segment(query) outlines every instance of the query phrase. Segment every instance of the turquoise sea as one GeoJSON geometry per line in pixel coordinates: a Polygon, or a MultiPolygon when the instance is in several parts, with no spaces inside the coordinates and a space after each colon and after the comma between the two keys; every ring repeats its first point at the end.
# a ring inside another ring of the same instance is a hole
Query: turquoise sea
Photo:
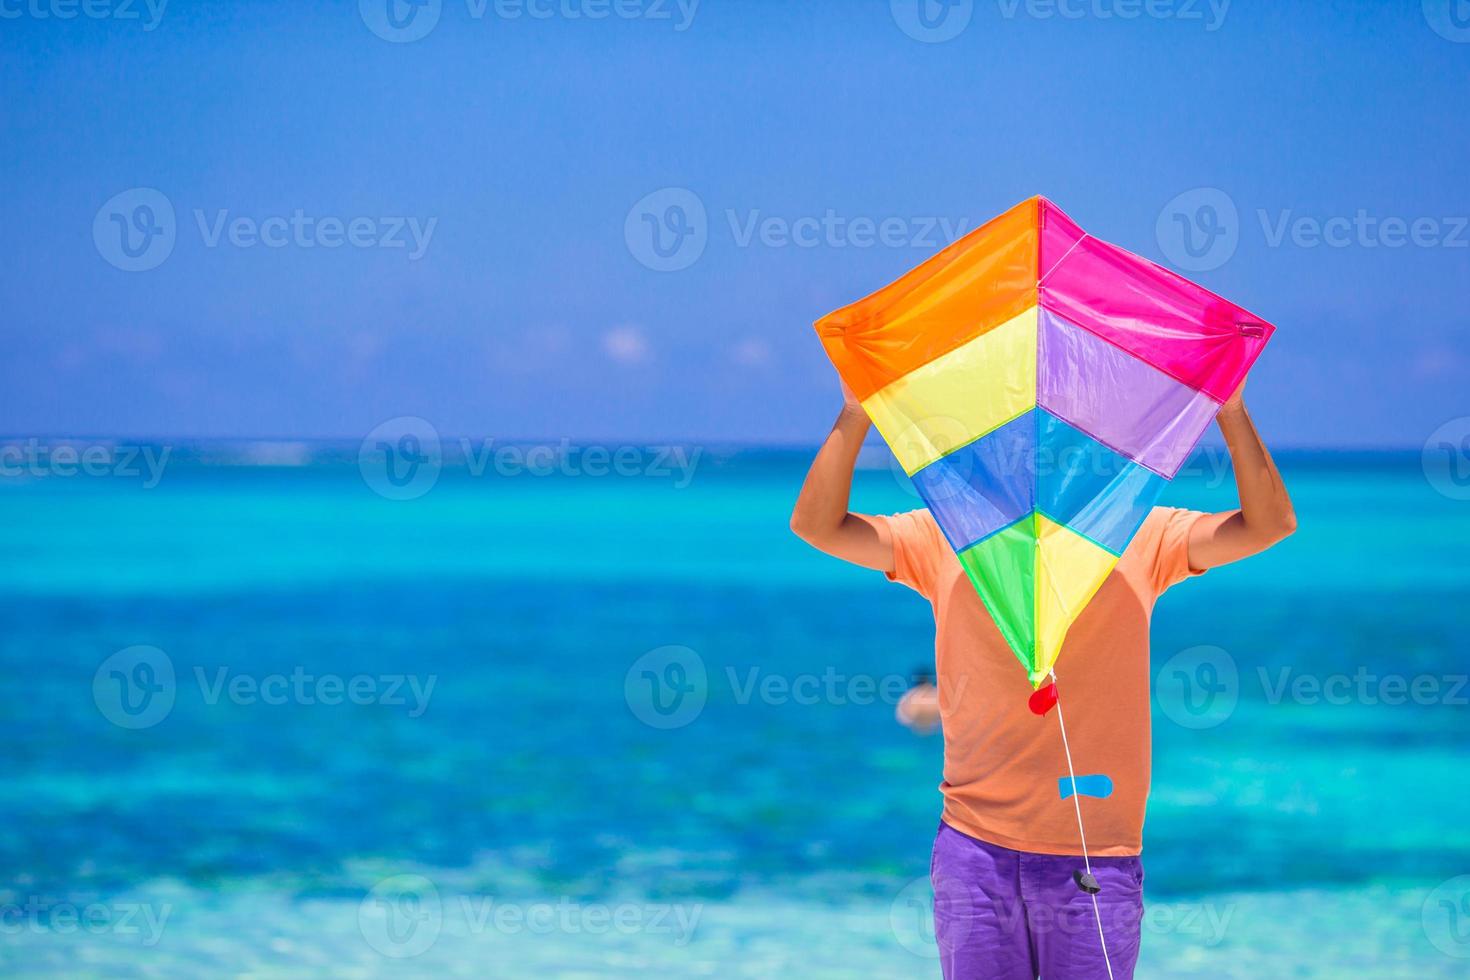
{"type": "MultiPolygon", "coordinates": [[[[805,549],[785,528],[805,453],[703,450],[689,474],[663,473],[648,454],[623,473],[480,474],[449,464],[421,497],[389,500],[348,453],[268,453],[269,465],[228,465],[217,454],[177,451],[155,486],[133,475],[13,475],[0,481],[0,707],[7,736],[0,781],[0,974],[7,976],[938,977],[926,902],[929,849],[938,814],[939,744],[895,725],[892,700],[933,650],[928,608],[915,594],[805,549]]],[[[1268,555],[1185,584],[1163,599],[1154,620],[1155,776],[1146,835],[1145,977],[1460,977],[1470,974],[1470,686],[1470,503],[1438,491],[1414,455],[1284,454],[1283,469],[1299,506],[1300,533],[1268,555]]],[[[891,512],[918,504],[881,458],[860,474],[854,506],[891,512]]],[[[1227,507],[1234,490],[1205,466],[1169,488],[1167,504],[1227,507]]]]}

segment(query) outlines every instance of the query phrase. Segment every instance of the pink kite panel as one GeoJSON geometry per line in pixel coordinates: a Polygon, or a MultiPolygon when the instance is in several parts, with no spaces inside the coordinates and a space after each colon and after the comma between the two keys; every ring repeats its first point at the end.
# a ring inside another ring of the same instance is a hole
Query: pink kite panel
{"type": "Polygon", "coordinates": [[[1240,307],[1154,263],[1086,234],[1053,204],[1042,199],[1039,304],[1218,401],[1226,400],[1238,387],[1275,328],[1240,307]]]}

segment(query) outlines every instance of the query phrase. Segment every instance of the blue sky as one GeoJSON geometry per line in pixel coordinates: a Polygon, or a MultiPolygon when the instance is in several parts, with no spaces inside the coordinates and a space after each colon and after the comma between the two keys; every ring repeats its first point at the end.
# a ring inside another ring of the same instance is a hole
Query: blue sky
{"type": "Polygon", "coordinates": [[[390,416],[422,415],[446,433],[528,438],[815,442],[835,410],[835,384],[809,323],[888,281],[958,234],[1034,192],[1048,195],[1092,232],[1187,273],[1280,327],[1249,387],[1261,428],[1280,446],[1417,446],[1445,419],[1466,414],[1470,351],[1470,126],[1470,20],[1445,1],[1300,5],[1192,0],[974,0],[915,14],[916,0],[684,0],[427,0],[415,13],[401,0],[312,4],[95,1],[84,16],[63,0],[0,0],[0,184],[7,220],[0,224],[1,432],[13,435],[356,438],[390,416]]]}

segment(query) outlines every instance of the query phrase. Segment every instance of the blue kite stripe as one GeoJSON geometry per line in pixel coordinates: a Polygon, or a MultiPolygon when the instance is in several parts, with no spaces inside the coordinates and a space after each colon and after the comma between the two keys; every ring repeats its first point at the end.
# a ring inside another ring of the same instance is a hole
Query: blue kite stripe
{"type": "Polygon", "coordinates": [[[1025,517],[1034,510],[1036,486],[1035,473],[1036,421],[1032,410],[953,451],[913,474],[913,483],[956,552],[1025,517]]]}
{"type": "Polygon", "coordinates": [[[1152,471],[1132,461],[1045,410],[1038,410],[1038,435],[1036,507],[1049,517],[1120,556],[1154,505],[1167,482],[1152,471]]]}
{"type": "Polygon", "coordinates": [[[954,549],[960,552],[1037,511],[1119,556],[1155,504],[1167,481],[1042,408],[1032,410],[916,471],[912,482],[954,549]]]}

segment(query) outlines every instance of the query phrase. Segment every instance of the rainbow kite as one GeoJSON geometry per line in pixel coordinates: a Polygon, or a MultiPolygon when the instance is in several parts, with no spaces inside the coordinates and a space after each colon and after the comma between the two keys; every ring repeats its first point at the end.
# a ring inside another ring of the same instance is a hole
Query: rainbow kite
{"type": "Polygon", "coordinates": [[[1145,259],[1088,235],[1046,198],[1035,197],[1000,215],[879,291],[816,322],[829,357],[887,442],[937,521],[1006,641],[1038,688],[1052,669],[1069,628],[1105,580],[1169,479],[1173,478],[1220,407],[1239,385],[1275,329],[1247,311],[1145,259]]]}

